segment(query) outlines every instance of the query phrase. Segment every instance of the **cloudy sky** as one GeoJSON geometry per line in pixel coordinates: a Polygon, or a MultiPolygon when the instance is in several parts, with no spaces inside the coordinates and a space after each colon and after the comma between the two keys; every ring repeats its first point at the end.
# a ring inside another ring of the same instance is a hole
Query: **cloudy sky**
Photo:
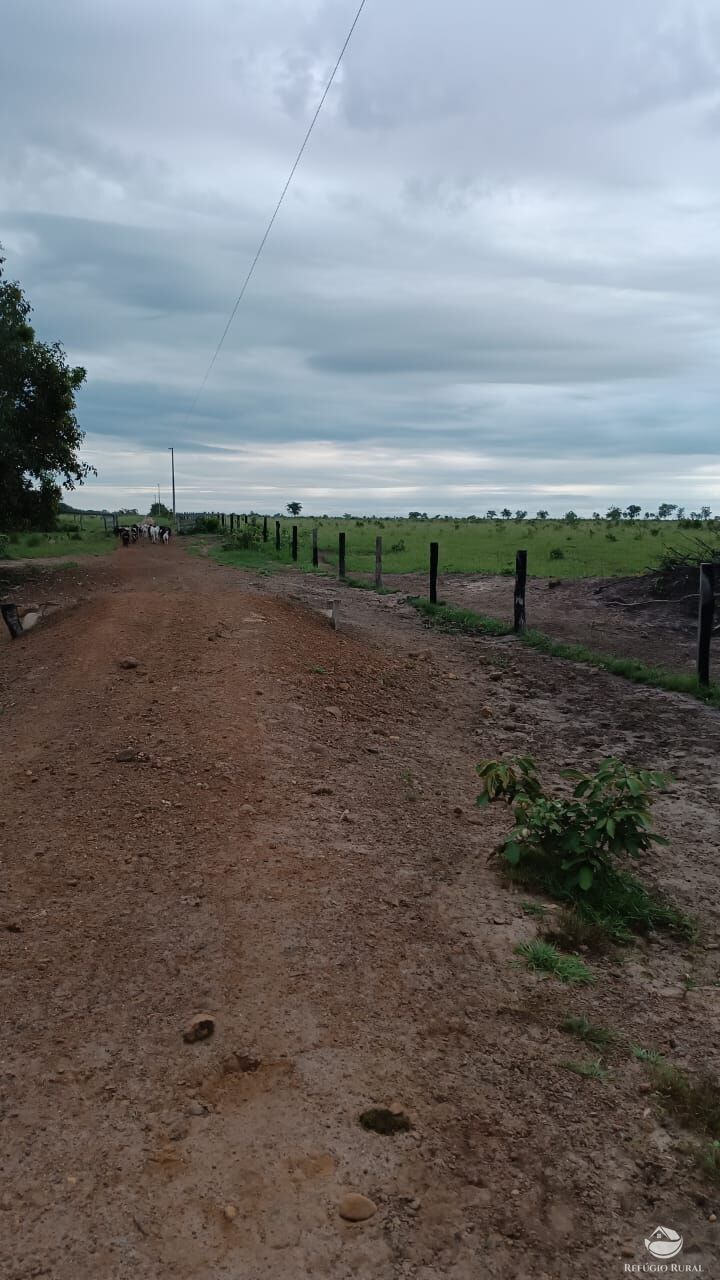
{"type": "Polygon", "coordinates": [[[71,360],[88,367],[78,411],[99,476],[81,492],[81,505],[147,505],[157,483],[169,498],[169,445],[175,445],[179,508],[276,511],[295,498],[310,512],[482,512],[490,507],[591,511],[612,502],[720,504],[720,461],[717,450],[720,378],[720,4],[705,0],[369,0],[295,179],[212,375],[193,409],[204,373],[354,14],[356,0],[4,0],[0,53],[0,231],[9,273],[27,288],[39,335],[63,340],[71,360]]]}

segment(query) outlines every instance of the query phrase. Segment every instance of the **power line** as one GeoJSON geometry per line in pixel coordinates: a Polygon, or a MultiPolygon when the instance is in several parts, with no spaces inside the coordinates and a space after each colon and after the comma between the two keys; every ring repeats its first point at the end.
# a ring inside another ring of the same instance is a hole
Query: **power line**
{"type": "Polygon", "coordinates": [[[361,0],[353,21],[311,121],[276,205],[249,268],[224,329],[213,354],[189,411],[193,412],[207,383],[218,356],[228,334],[265,245],[308,143],[313,130],[367,1],[361,0]]]}

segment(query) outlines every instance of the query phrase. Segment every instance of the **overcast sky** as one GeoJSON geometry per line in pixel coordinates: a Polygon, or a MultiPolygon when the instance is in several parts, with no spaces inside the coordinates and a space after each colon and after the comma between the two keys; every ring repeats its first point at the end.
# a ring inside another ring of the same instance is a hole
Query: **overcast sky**
{"type": "Polygon", "coordinates": [[[353,0],[4,0],[0,52],[0,232],[9,271],[27,289],[40,337],[63,340],[71,360],[89,371],[78,405],[88,456],[100,474],[78,494],[80,505],[147,507],[157,482],[169,499],[169,445],[175,445],[179,509],[277,510],[298,499],[308,512],[471,513],[504,506],[589,512],[613,502],[720,504],[720,460],[717,452],[720,380],[720,4],[710,0],[370,0],[219,359],[194,411],[191,404],[354,14],[353,0]]]}

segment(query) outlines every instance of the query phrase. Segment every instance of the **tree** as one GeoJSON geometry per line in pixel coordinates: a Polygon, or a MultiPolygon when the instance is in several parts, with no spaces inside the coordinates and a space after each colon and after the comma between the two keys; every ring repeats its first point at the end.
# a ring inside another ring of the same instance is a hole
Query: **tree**
{"type": "Polygon", "coordinates": [[[600,513],[596,511],[592,513],[592,519],[595,521],[601,521],[602,517],[600,513]]]}
{"type": "Polygon", "coordinates": [[[685,512],[685,508],[681,506],[676,508],[676,517],[678,521],[684,518],[685,512]]]}
{"type": "Polygon", "coordinates": [[[703,506],[700,511],[700,517],[704,520],[709,520],[711,517],[711,508],[708,506],[703,506]]]}
{"type": "Polygon", "coordinates": [[[666,503],[661,503],[658,508],[658,519],[663,520],[669,518],[677,509],[676,504],[666,503]]]}
{"type": "Polygon", "coordinates": [[[31,307],[18,283],[4,278],[4,257],[0,256],[0,458],[0,528],[52,527],[56,519],[61,496],[60,483],[70,491],[95,470],[79,459],[79,450],[84,437],[75,415],[75,395],[87,376],[83,367],[69,367],[61,343],[40,343],[29,321],[31,307]]]}
{"type": "Polygon", "coordinates": [[[494,521],[497,517],[497,511],[494,509],[489,509],[486,513],[486,518],[494,521]]]}
{"type": "Polygon", "coordinates": [[[624,513],[625,517],[631,521],[633,521],[641,514],[641,507],[636,504],[630,504],[624,513]]]}
{"type": "Polygon", "coordinates": [[[616,506],[611,506],[606,513],[606,519],[615,522],[619,521],[622,515],[622,511],[620,507],[616,506]]]}
{"type": "Polygon", "coordinates": [[[563,518],[566,523],[571,524],[577,522],[579,518],[577,514],[573,510],[569,510],[571,511],[566,512],[563,518]]]}
{"type": "Polygon", "coordinates": [[[512,518],[512,511],[507,507],[501,510],[501,515],[503,519],[508,520],[512,518]]]}
{"type": "Polygon", "coordinates": [[[536,514],[536,518],[542,520],[546,520],[550,513],[546,510],[538,510],[536,514]]]}
{"type": "MultiPolygon", "coordinates": [[[[172,519],[172,513],[165,505],[160,502],[154,502],[150,508],[149,515],[159,519],[172,519]]],[[[119,514],[137,514],[137,511],[121,511],[119,514]]]]}
{"type": "Polygon", "coordinates": [[[514,518],[516,522],[522,522],[527,515],[527,511],[519,509],[515,511],[514,518]]]}
{"type": "Polygon", "coordinates": [[[302,508],[302,503],[296,502],[288,502],[286,509],[289,514],[296,517],[300,515],[302,508]]]}

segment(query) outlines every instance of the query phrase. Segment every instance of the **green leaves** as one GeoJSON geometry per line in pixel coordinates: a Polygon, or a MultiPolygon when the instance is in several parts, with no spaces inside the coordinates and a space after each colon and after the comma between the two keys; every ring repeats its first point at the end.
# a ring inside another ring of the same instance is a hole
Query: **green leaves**
{"type": "Polygon", "coordinates": [[[576,770],[566,770],[562,776],[575,783],[571,796],[552,797],[543,791],[532,757],[519,757],[508,761],[482,761],[476,768],[484,786],[476,802],[481,808],[500,798],[513,807],[515,825],[497,850],[510,868],[530,871],[539,882],[561,879],[569,896],[597,891],[616,873],[616,861],[625,857],[637,858],[654,843],[667,843],[653,832],[649,815],[653,791],[666,787],[669,780],[663,773],[633,769],[612,756],[605,759],[594,773],[584,774],[576,770]]]}
{"type": "Polygon", "coordinates": [[[593,881],[593,873],[592,868],[588,865],[584,865],[578,874],[578,882],[579,886],[584,892],[591,888],[593,881]]]}

